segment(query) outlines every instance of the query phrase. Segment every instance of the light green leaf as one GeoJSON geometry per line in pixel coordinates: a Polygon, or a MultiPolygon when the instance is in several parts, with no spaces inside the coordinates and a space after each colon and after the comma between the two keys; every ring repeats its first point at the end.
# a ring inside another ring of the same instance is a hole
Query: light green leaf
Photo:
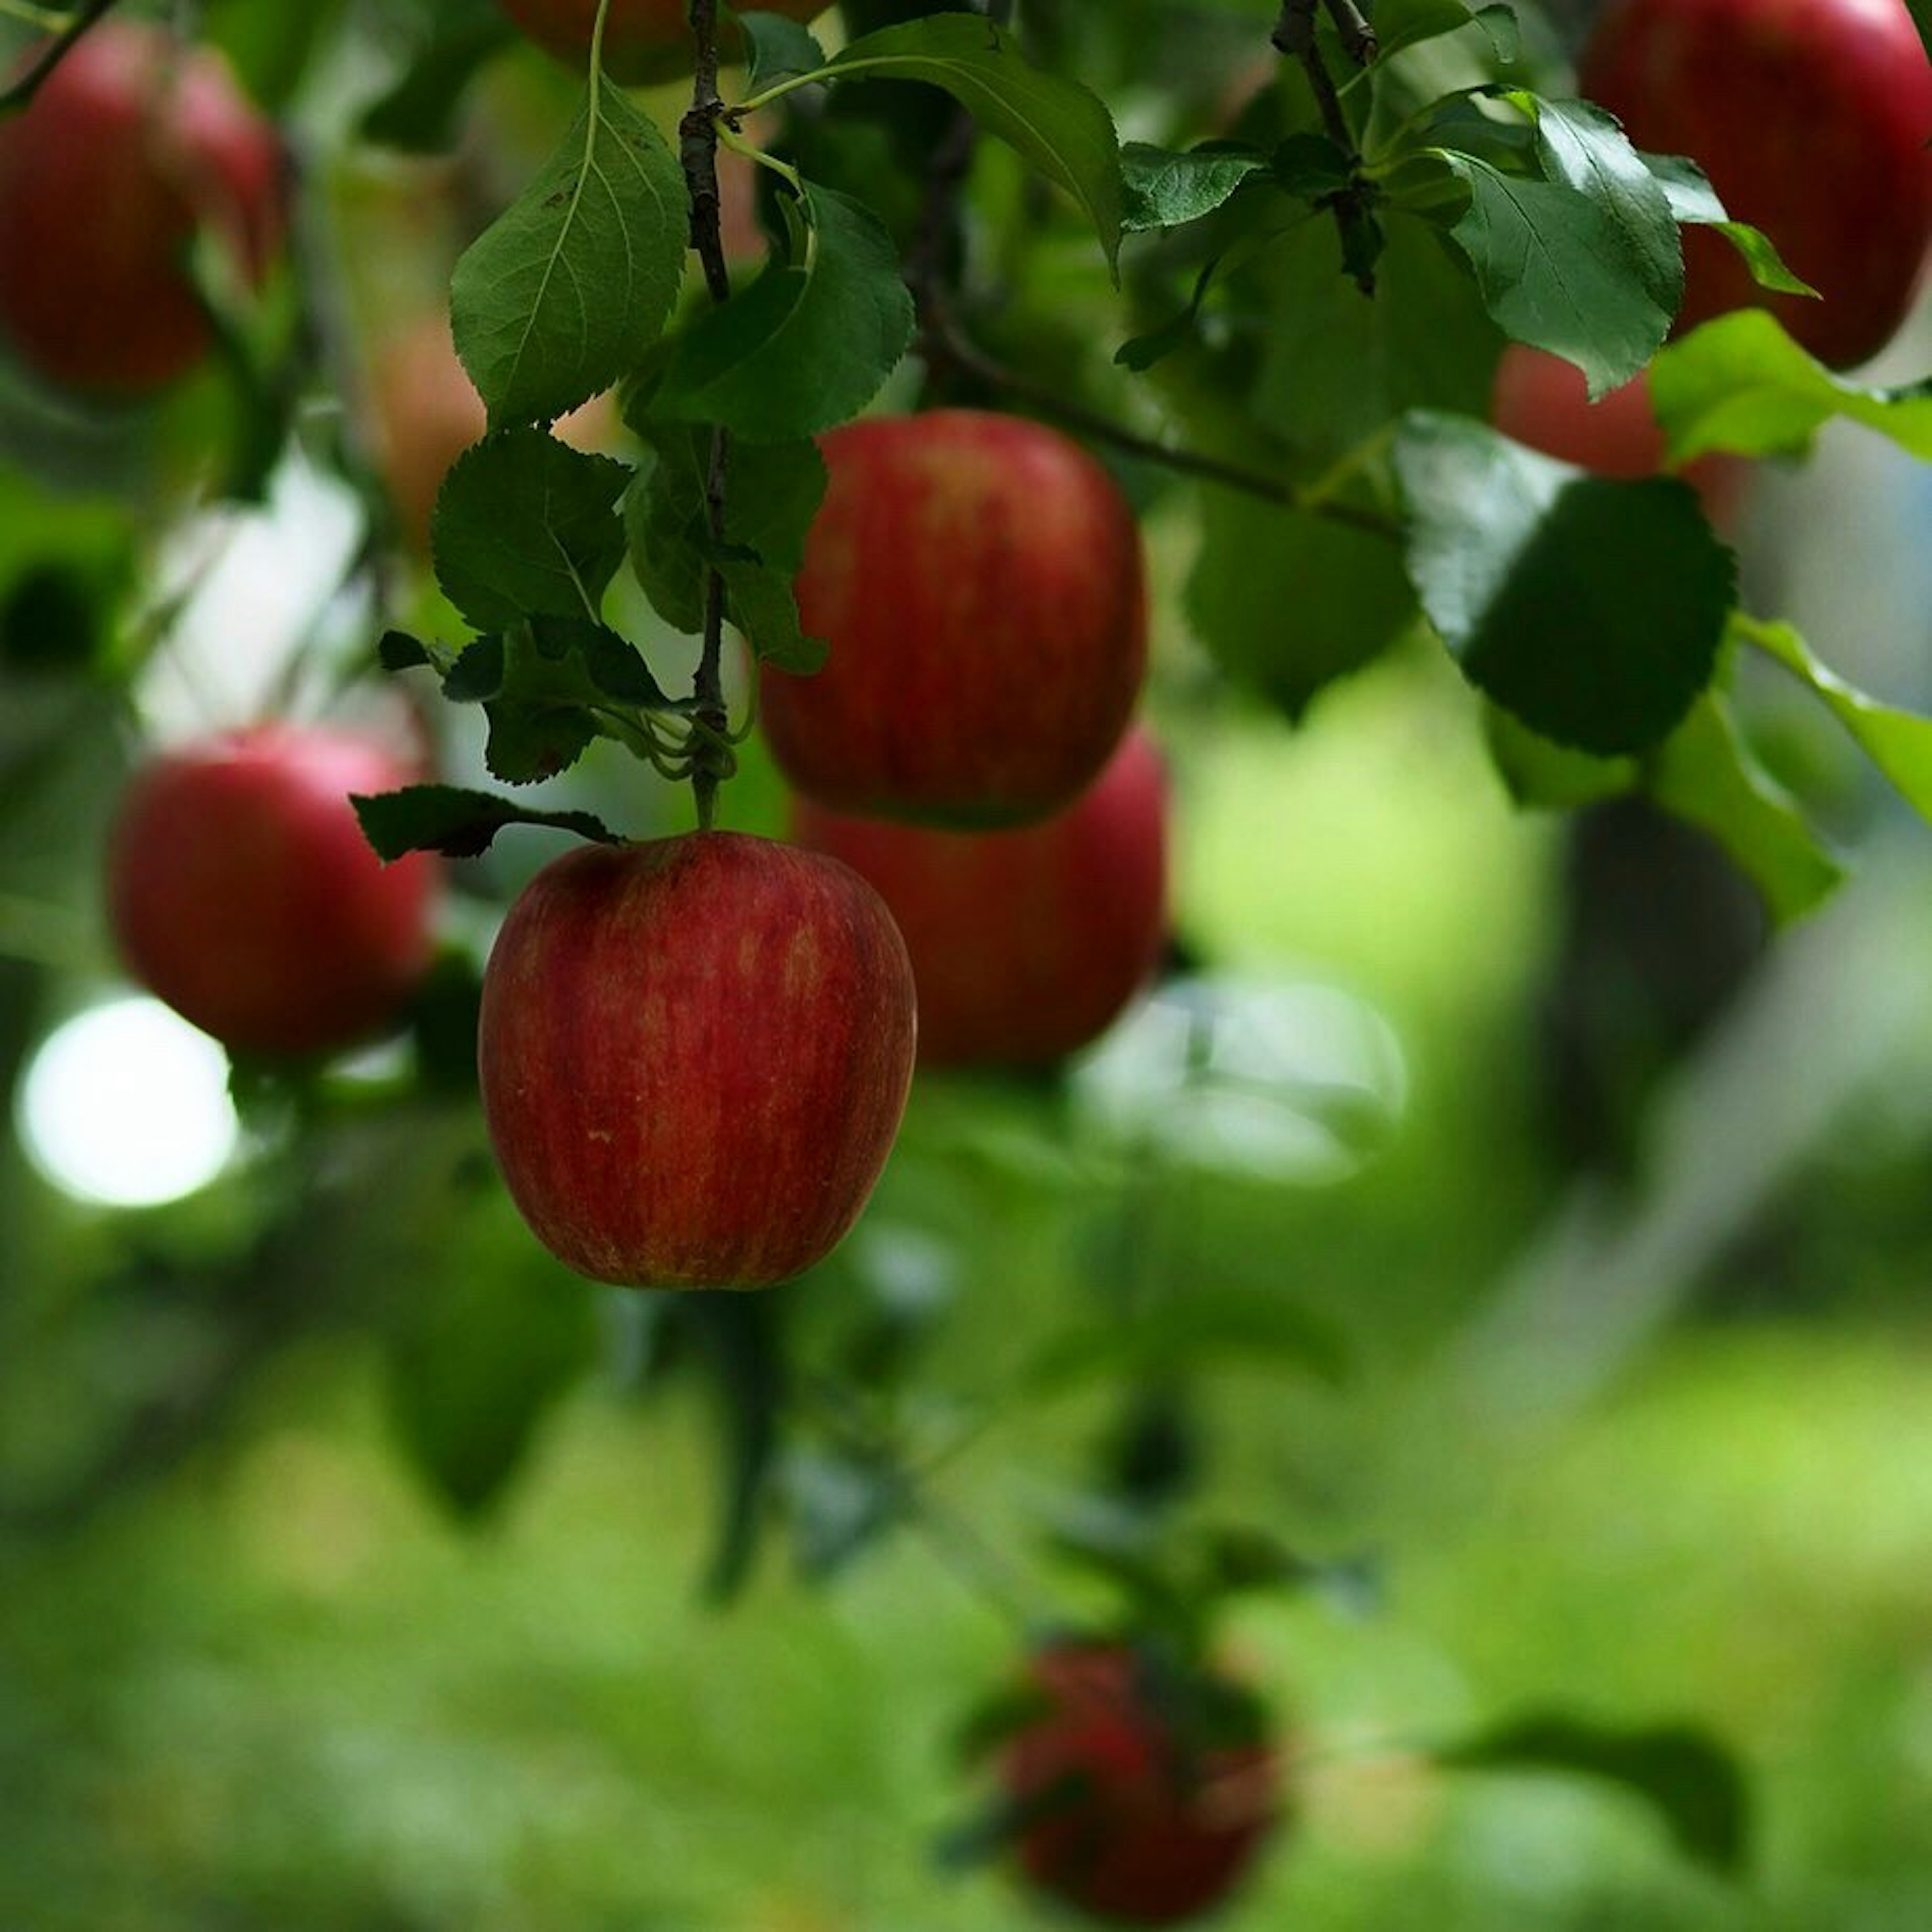
{"type": "Polygon", "coordinates": [[[981,16],[954,14],[933,15],[862,36],[835,58],[826,70],[827,79],[897,77],[925,82],[946,90],[968,110],[984,130],[1012,146],[1039,170],[1066,190],[1093,224],[1111,267],[1116,265],[1122,230],[1123,192],[1118,140],[1106,104],[1084,86],[1033,68],[1022,58],[1016,38],[981,16]]]}
{"type": "Polygon", "coordinates": [[[1888,706],[1869,697],[1819,662],[1796,629],[1786,622],[1757,620],[1741,612],[1732,614],[1732,632],[1737,640],[1763,651],[1801,680],[1828,706],[1873,762],[1921,818],[1932,824],[1932,719],[1888,706]]]}
{"type": "Polygon", "coordinates": [[[524,193],[467,250],[457,266],[452,289],[452,323],[458,352],[484,401],[491,428],[554,419],[612,386],[640,362],[661,334],[677,292],[689,234],[686,188],[680,164],[655,126],[614,88],[601,82],[588,91],[564,140],[524,193]]]}
{"type": "Polygon", "coordinates": [[[1892,391],[1861,387],[1833,374],[1796,344],[1774,318],[1762,310],[1747,309],[1714,319],[1660,353],[1649,374],[1649,394],[1675,460],[1681,462],[1712,449],[1751,455],[1802,454],[1809,448],[1819,429],[1834,417],[1845,417],[1886,435],[1918,458],[1932,461],[1932,381],[1892,391]]]}

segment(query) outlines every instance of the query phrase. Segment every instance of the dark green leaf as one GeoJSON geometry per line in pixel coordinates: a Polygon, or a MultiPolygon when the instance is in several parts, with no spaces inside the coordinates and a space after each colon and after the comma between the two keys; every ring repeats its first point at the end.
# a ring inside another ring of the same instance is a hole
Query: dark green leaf
{"type": "Polygon", "coordinates": [[[359,127],[363,139],[412,154],[442,153],[456,144],[459,111],[472,77],[499,50],[515,41],[517,32],[506,17],[484,0],[437,11],[431,36],[413,52],[400,77],[364,111],[359,127]]]}
{"type": "Polygon", "coordinates": [[[1710,449],[1750,455],[1801,454],[1808,452],[1818,430],[1834,418],[1844,417],[1886,436],[1922,460],[1932,460],[1932,381],[1892,391],[1861,387],[1835,376],[1798,348],[1775,319],[1762,310],[1746,309],[1714,319],[1664,350],[1653,364],[1648,380],[1652,403],[1669,439],[1672,459],[1681,463],[1710,449]]]}
{"type": "Polygon", "coordinates": [[[1484,1771],[1571,1773],[1610,1781],[1642,1799],[1657,1811],[1680,1849],[1691,1858],[1731,1876],[1739,1874],[1748,1858],[1750,1795],[1734,1755],[1707,1734],[1687,1726],[1619,1730],[1559,1713],[1523,1718],[1436,1753],[1436,1761],[1450,1768],[1484,1771]]]}
{"type": "Polygon", "coordinates": [[[1405,418],[1395,456],[1409,514],[1408,572],[1429,616],[1469,680],[1545,738],[1600,756],[1618,756],[1654,745],[1674,728],[1712,678],[1734,592],[1735,559],[1712,533],[1690,487],[1675,480],[1607,482],[1533,452],[1473,421],[1417,410],[1405,418]]]}
{"type": "Polygon", "coordinates": [[[1374,661],[1415,618],[1418,608],[1394,544],[1225,489],[1202,491],[1202,539],[1186,591],[1187,614],[1202,641],[1231,677],[1297,719],[1326,686],[1374,661]]]}
{"type": "Polygon", "coordinates": [[[455,857],[475,857],[487,850],[499,831],[512,824],[527,824],[566,831],[594,842],[612,844],[622,842],[594,816],[584,812],[535,810],[497,795],[440,785],[418,785],[376,796],[352,796],[351,800],[368,842],[385,860],[394,860],[414,850],[436,851],[455,857]]]}
{"type": "Polygon", "coordinates": [[[715,1604],[730,1600],[744,1586],[754,1558],[764,1503],[780,1449],[780,1414],[790,1380],[782,1341],[781,1303],[776,1297],[753,1294],[712,1292],[686,1296],[676,1305],[680,1321],[700,1344],[716,1386],[724,1482],[713,1552],[706,1579],[706,1594],[715,1604]]]}
{"type": "Polygon", "coordinates": [[[911,298],[902,278],[896,247],[888,232],[862,204],[828,189],[808,186],[805,199],[812,238],[802,262],[774,260],[748,289],[701,317],[676,344],[652,407],[662,418],[721,424],[748,442],[782,442],[812,436],[854,416],[870,401],[910,343],[915,324],[911,298]]]}
{"type": "Polygon", "coordinates": [[[506,629],[531,614],[592,619],[625,552],[624,530],[614,506],[632,473],[626,464],[570,448],[536,428],[515,428],[495,434],[464,453],[446,477],[433,514],[432,550],[438,580],[451,602],[479,630],[506,629]]]}
{"type": "Polygon", "coordinates": [[[392,628],[385,632],[377,646],[378,662],[383,670],[393,673],[431,664],[434,662],[430,650],[421,641],[409,634],[392,628]]]}
{"type": "Polygon", "coordinates": [[[1134,232],[1178,226],[1199,218],[1225,204],[1245,181],[1271,172],[1269,158],[1252,149],[1210,146],[1180,153],[1139,142],[1129,142],[1121,150],[1124,195],[1122,226],[1126,232],[1134,232]]]}
{"type": "Polygon", "coordinates": [[[610,85],[593,84],[562,142],[525,192],[463,255],[451,288],[452,323],[457,350],[486,405],[491,428],[554,419],[613,385],[642,361],[662,333],[678,290],[690,229],[687,190],[680,164],[656,126],[610,85]]]}
{"type": "Polygon", "coordinates": [[[739,18],[748,52],[746,93],[754,93],[780,77],[814,73],[826,64],[826,56],[815,38],[802,24],[782,15],[756,10],[740,12],[739,18]]]}
{"type": "Polygon", "coordinates": [[[1117,260],[1122,227],[1123,195],[1118,143],[1110,114],[1100,98],[1078,83],[1030,67],[1022,57],[1016,37],[982,16],[943,13],[880,30],[854,41],[830,64],[830,78],[894,76],[926,82],[946,90],[968,108],[985,131],[1011,145],[1042,172],[1065,189],[1091,221],[1112,267],[1117,260]]]}
{"type": "Polygon", "coordinates": [[[1340,193],[1353,185],[1354,172],[1351,156],[1327,136],[1304,131],[1289,136],[1279,145],[1272,158],[1270,172],[1274,179],[1292,194],[1312,201],[1340,193]]]}

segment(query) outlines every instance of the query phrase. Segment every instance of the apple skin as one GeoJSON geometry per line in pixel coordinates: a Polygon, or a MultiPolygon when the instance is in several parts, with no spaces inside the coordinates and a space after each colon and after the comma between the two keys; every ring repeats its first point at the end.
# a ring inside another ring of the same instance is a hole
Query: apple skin
{"type": "Polygon", "coordinates": [[[1096,782],[1068,808],[1031,826],[982,832],[959,832],[836,814],[802,796],[793,801],[792,836],[799,843],[847,862],[879,891],[904,937],[918,991],[921,1065],[1043,1064],[1062,1058],[1102,1034],[1155,970],[1166,940],[1167,783],[1160,756],[1145,730],[1132,728],[1096,782]]]}
{"type": "MultiPolygon", "coordinates": [[[[1497,429],[1522,444],[1607,478],[1636,480],[1666,473],[1666,441],[1651,408],[1647,378],[1642,375],[1592,403],[1582,372],[1563,358],[1517,343],[1510,343],[1498,362],[1492,396],[1491,419],[1497,429]]],[[[1735,514],[1751,467],[1743,459],[1714,454],[1695,459],[1678,473],[1697,490],[1710,521],[1720,530],[1729,526],[1735,514]]]]}
{"type": "Polygon", "coordinates": [[[1130,506],[1104,469],[1060,432],[1022,418],[958,409],[857,422],[824,437],[828,491],[808,534],[796,590],[803,628],[830,644],[826,666],[808,678],[766,668],[760,680],[764,728],[776,761],[796,789],[848,813],[974,828],[1034,821],[1068,805],[1098,775],[1126,728],[1145,672],[1146,600],[1139,534],[1130,506]]]}
{"type": "Polygon", "coordinates": [[[915,992],[904,944],[877,893],[842,864],[766,838],[710,830],[638,845],[579,847],[544,868],[511,908],[484,973],[478,1055],[484,1115],[511,1196],[538,1238],[570,1268],[599,1281],[650,1288],[761,1287],[790,1279],[829,1253],[856,1220],[883,1168],[904,1108],[916,1052],[915,992]]]}
{"type": "Polygon", "coordinates": [[[1904,0],[1611,0],[1580,58],[1580,91],[1616,116],[1638,148],[1688,155],[1701,164],[1730,213],[1768,233],[1789,266],[1824,298],[1780,296],[1758,288],[1730,244],[1706,230],[1684,230],[1687,281],[1679,330],[1737,307],[1762,303],[1820,362],[1836,368],[1866,362],[1890,340],[1909,310],[1932,236],[1932,70],[1904,0]]]}
{"type": "MultiPolygon", "coordinates": [[[[688,0],[613,0],[603,44],[604,67],[611,76],[626,86],[650,85],[688,76],[694,65],[694,45],[689,28],[688,0]]],[[[503,10],[527,36],[558,58],[579,68],[587,62],[598,0],[499,0],[503,10]]],[[[831,0],[758,0],[757,10],[776,13],[804,24],[825,10],[831,0]]],[[[728,62],[740,55],[735,30],[721,38],[721,50],[728,62]]]]}
{"type": "Polygon", "coordinates": [[[50,381],[78,390],[130,398],[154,392],[193,370],[207,356],[213,339],[184,262],[196,232],[204,226],[217,230],[251,281],[263,279],[284,233],[284,153],[274,128],[242,96],[221,58],[206,48],[180,48],[154,28],[110,19],[91,29],[46,79],[26,113],[0,124],[0,327],[22,363],[50,381]]]}
{"type": "Polygon", "coordinates": [[[1209,1672],[1160,1668],[1126,1644],[1087,1640],[1051,1645],[1033,1658],[1027,1684],[1042,1708],[1005,1742],[999,1766],[1000,1784],[1024,1820],[1016,1837],[1020,1866],[1030,1882],[1087,1916],[1111,1923],[1174,1924],[1209,1911],[1233,1891],[1282,1819],[1276,1754],[1242,1687],[1209,1672]],[[1246,1736],[1235,1740],[1201,1720],[1214,1704],[1247,1708],[1246,1736]]]}
{"type": "Polygon", "coordinates": [[[161,756],[136,774],[122,797],[108,837],[106,892],[109,926],[132,975],[182,1016],[232,1049],[282,1058],[334,1052],[374,1036],[396,1018],[430,964],[440,866],[433,857],[415,854],[386,866],[366,842],[349,799],[406,784],[412,776],[381,742],[347,731],[272,724],[218,736],[161,756]]]}

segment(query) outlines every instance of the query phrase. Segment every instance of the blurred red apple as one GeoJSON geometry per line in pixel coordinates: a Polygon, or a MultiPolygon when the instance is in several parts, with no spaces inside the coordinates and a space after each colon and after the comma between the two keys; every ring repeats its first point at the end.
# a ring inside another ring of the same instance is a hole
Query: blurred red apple
{"type": "Polygon", "coordinates": [[[1823,300],[1777,296],[1758,288],[1730,244],[1707,230],[1684,230],[1688,282],[1679,329],[1752,302],[1771,308],[1796,339],[1829,367],[1850,367],[1874,356],[1894,334],[1909,309],[1932,236],[1932,68],[1904,0],[1610,0],[1580,59],[1581,92],[1615,114],[1640,148],[1687,155],[1701,164],[1731,215],[1762,229],[1823,300]]]}
{"type": "MultiPolygon", "coordinates": [[[[613,76],[625,85],[646,85],[676,80],[692,73],[695,51],[688,21],[688,0],[612,0],[604,42],[604,67],[613,76]]],[[[536,42],[566,63],[580,67],[587,61],[598,0],[500,0],[505,12],[536,42]]],[[[774,12],[803,23],[825,10],[830,0],[758,0],[758,10],[774,12]]],[[[721,36],[721,51],[728,62],[742,56],[736,29],[727,29],[721,36]]]]}
{"type": "MultiPolygon", "coordinates": [[[[1592,403],[1582,370],[1563,358],[1514,342],[1508,346],[1498,365],[1492,398],[1492,418],[1496,429],[1526,446],[1607,478],[1638,479],[1665,473],[1666,440],[1651,407],[1647,379],[1642,375],[1592,403]]],[[[1680,472],[1698,491],[1711,522],[1721,529],[1731,521],[1750,468],[1743,459],[1712,454],[1695,460],[1680,472]]]]}
{"type": "Polygon", "coordinates": [[[844,861],[878,889],[904,936],[919,994],[920,1062],[928,1065],[1050,1063],[1103,1033],[1155,970],[1166,937],[1166,782],[1159,754],[1145,731],[1132,728],[1098,781],[1068,808],[1031,826],[984,832],[959,832],[838,814],[802,797],[794,802],[793,835],[800,843],[844,861]]]}
{"type": "Polygon", "coordinates": [[[478,1067],[487,1124],[512,1197],[538,1238],[570,1267],[596,1280],[642,1287],[757,1287],[790,1279],[828,1253],[856,1218],[884,1167],[905,1105],[915,1048],[914,985],[903,941],[876,892],[842,865],[773,842],[723,832],[701,832],[649,844],[578,848],[545,867],[510,909],[484,974],[478,1067]]]}
{"type": "Polygon", "coordinates": [[[1246,1688],[1209,1670],[1184,1667],[1120,1642],[1087,1640],[1051,1646],[1034,1659],[1028,1684],[1041,1706],[1006,1742],[999,1768],[1002,1786],[1015,1806],[1020,1865],[1031,1882],[1084,1915],[1112,1923],[1172,1924],[1205,1913],[1228,1898],[1280,1822],[1280,1778],[1263,1713],[1246,1688]]]}
{"type": "Polygon", "coordinates": [[[121,802],[109,837],[106,885],[108,922],[130,971],[155,995],[228,1047],[264,1054],[301,1055],[337,1051],[371,1036],[397,1018],[430,962],[438,862],[419,854],[386,866],[366,843],[349,797],[395,788],[412,776],[381,742],[345,731],[272,724],[217,737],[162,756],[135,776],[121,802]]]}
{"type": "Polygon", "coordinates": [[[154,391],[192,370],[209,351],[212,334],[186,264],[196,232],[214,232],[250,279],[262,280],[283,233],[282,152],[274,129],[243,99],[220,57],[133,22],[109,20],[92,27],[46,78],[24,114],[0,122],[0,326],[22,362],[46,379],[80,389],[131,396],[154,391]]]}
{"type": "Polygon", "coordinates": [[[1099,774],[1127,726],[1145,670],[1147,619],[1140,540],[1131,508],[1105,470],[1058,431],[1024,418],[976,411],[946,410],[857,422],[823,439],[830,487],[810,532],[796,591],[804,628],[830,641],[828,663],[808,678],[766,668],[762,676],[762,718],[776,761],[799,790],[844,812],[974,828],[1034,821],[1066,806],[1099,774]]]}

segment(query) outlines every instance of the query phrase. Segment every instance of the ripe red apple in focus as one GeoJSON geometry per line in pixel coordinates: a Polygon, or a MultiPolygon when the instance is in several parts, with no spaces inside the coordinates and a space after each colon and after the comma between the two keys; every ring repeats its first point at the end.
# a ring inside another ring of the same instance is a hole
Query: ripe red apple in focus
{"type": "Polygon", "coordinates": [[[1155,970],[1166,937],[1166,780],[1159,754],[1147,732],[1132,728],[1100,778],[1069,808],[1030,826],[982,832],[960,832],[836,814],[802,797],[793,804],[793,836],[800,843],[844,861],[878,890],[904,937],[919,993],[920,1063],[1033,1064],[1057,1060],[1102,1034],[1155,970]]]}
{"type": "MultiPolygon", "coordinates": [[[[1600,477],[1633,481],[1665,473],[1666,442],[1651,407],[1647,378],[1641,375],[1592,403],[1582,372],[1565,358],[1514,341],[1507,346],[1498,365],[1492,396],[1492,419],[1497,430],[1532,448],[1576,465],[1600,477]]],[[[1678,472],[1697,490],[1712,524],[1720,528],[1728,525],[1748,478],[1750,466],[1742,459],[1714,453],[1696,459],[1678,472]]]]}
{"type": "Polygon", "coordinates": [[[1042,1708],[1005,1742],[999,1768],[1000,1782],[1022,1820],[1016,1843],[1022,1868],[1033,1883],[1088,1916],[1113,1922],[1153,1925],[1177,1923],[1209,1911],[1232,1892],[1281,1820],[1279,1772],[1262,1712],[1246,1688],[1213,1671],[1172,1665],[1123,1643],[1087,1640],[1053,1645],[1034,1658],[1028,1684],[1042,1708]]]}
{"type": "Polygon", "coordinates": [[[1753,302],[1770,308],[1796,340],[1828,367],[1847,368],[1874,356],[1896,333],[1912,302],[1932,236],[1932,68],[1904,0],[1610,0],[1580,61],[1580,91],[1616,115],[1639,148],[1690,156],[1702,166],[1730,214],[1765,230],[1793,271],[1820,292],[1822,301],[1775,295],[1757,287],[1730,245],[1708,230],[1684,229],[1687,283],[1679,329],[1753,302]]]}
{"type": "Polygon", "coordinates": [[[1027,823],[1067,806],[1098,775],[1126,728],[1144,675],[1148,645],[1140,536],[1130,505],[1104,469],[1060,432],[1025,418],[966,410],[862,420],[830,433],[820,444],[830,476],[826,497],[808,535],[796,592],[804,629],[830,641],[829,662],[808,678],[766,668],[761,677],[761,716],[776,762],[797,790],[838,811],[970,827],[1027,823]]]}
{"type": "Polygon", "coordinates": [[[907,1100],[916,1046],[914,981],[903,941],[878,894],[842,864],[768,840],[715,830],[626,847],[582,846],[548,865],[512,906],[484,974],[478,1054],[485,1117],[509,1192],[531,1229],[566,1264],[598,1280],[645,1287],[757,1287],[788,1280],[827,1254],[854,1222],[884,1166],[907,1100]]]}
{"type": "Polygon", "coordinates": [[[222,58],[206,48],[181,46],[154,28],[111,19],[91,28],[46,79],[24,114],[0,122],[0,326],[22,362],[46,379],[80,389],[131,397],[155,390],[192,370],[208,352],[212,337],[187,268],[188,253],[199,230],[217,232],[250,279],[262,280],[283,233],[282,152],[274,128],[242,98],[222,58]]]}
{"type": "MultiPolygon", "coordinates": [[[[695,50],[688,21],[688,0],[612,0],[604,42],[604,67],[612,76],[624,85],[647,85],[688,76],[693,71],[695,50]]],[[[580,68],[587,61],[598,0],[500,0],[504,10],[528,36],[561,60],[580,68]]],[[[825,10],[831,0],[758,0],[758,10],[777,13],[803,24],[825,10]]],[[[735,28],[721,34],[721,51],[728,62],[740,56],[735,28]]]]}
{"type": "Polygon", "coordinates": [[[230,1048],[274,1056],[320,1054],[360,1042],[395,1019],[428,965],[432,949],[431,921],[440,868],[433,857],[414,854],[386,866],[366,842],[349,798],[394,789],[413,776],[381,742],[346,731],[275,724],[237,731],[161,756],[134,776],[119,806],[107,845],[106,903],[110,927],[132,975],[184,1017],[230,1048]]]}

